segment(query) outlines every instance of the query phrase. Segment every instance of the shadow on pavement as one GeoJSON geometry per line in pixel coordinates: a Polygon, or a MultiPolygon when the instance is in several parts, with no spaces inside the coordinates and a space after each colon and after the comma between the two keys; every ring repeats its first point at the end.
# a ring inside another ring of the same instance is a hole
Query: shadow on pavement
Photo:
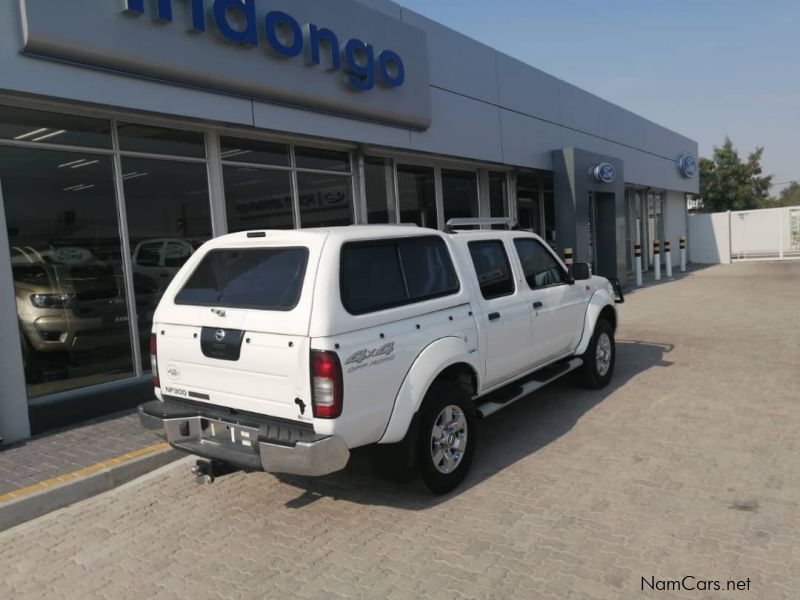
{"type": "Polygon", "coordinates": [[[697,273],[717,265],[711,264],[692,263],[687,265],[687,272],[680,272],[677,267],[673,269],[673,274],[672,278],[667,278],[665,272],[662,268],[662,279],[655,282],[653,270],[643,273],[643,287],[636,287],[633,276],[629,276],[626,284],[624,287],[624,293],[626,297],[648,288],[665,285],[671,283],[690,277],[697,273]]]}
{"type": "Polygon", "coordinates": [[[609,386],[601,390],[587,390],[579,387],[570,376],[561,379],[484,420],[481,425],[479,445],[469,475],[459,488],[444,496],[433,496],[418,478],[407,484],[392,483],[378,478],[372,456],[373,446],[354,450],[346,470],[320,478],[312,478],[284,475],[276,476],[283,482],[299,489],[300,495],[286,504],[290,508],[302,508],[324,497],[371,505],[381,505],[410,510],[424,510],[458,495],[551,443],[570,431],[580,418],[624,385],[632,378],[652,368],[668,367],[673,364],[663,357],[674,349],[672,345],[628,340],[618,340],[615,373],[609,386]]]}

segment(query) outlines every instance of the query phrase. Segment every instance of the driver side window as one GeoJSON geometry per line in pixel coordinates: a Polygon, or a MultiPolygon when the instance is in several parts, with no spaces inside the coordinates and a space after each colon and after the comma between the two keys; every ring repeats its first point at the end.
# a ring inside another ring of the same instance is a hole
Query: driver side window
{"type": "Polygon", "coordinates": [[[535,289],[568,283],[568,277],[563,268],[547,249],[537,239],[527,238],[518,238],[513,241],[522,266],[524,275],[529,287],[535,289]]]}

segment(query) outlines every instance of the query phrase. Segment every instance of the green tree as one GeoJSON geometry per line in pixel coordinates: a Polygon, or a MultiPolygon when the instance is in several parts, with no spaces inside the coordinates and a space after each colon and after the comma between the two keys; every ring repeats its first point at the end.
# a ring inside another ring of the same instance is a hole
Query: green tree
{"type": "Polygon", "coordinates": [[[800,182],[792,182],[780,192],[776,199],[771,199],[763,204],[762,208],[777,207],[800,206],[800,182]]]}
{"type": "Polygon", "coordinates": [[[727,136],[723,145],[714,149],[712,158],[701,158],[699,162],[700,180],[700,197],[703,203],[703,211],[716,212],[731,210],[742,210],[758,208],[768,199],[772,176],[762,176],[761,159],[764,149],[760,147],[752,151],[745,162],[741,159],[731,140],[727,136]]]}

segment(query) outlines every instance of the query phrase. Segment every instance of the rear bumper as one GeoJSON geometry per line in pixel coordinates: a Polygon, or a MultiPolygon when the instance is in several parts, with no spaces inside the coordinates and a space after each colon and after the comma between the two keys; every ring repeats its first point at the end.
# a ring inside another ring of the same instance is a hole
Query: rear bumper
{"type": "Polygon", "coordinates": [[[235,465],[243,469],[311,476],[320,476],[343,469],[349,460],[349,451],[342,438],[317,434],[308,426],[280,421],[260,415],[237,413],[231,414],[223,410],[188,402],[167,399],[163,402],[153,401],[139,406],[140,421],[145,428],[163,431],[162,435],[173,447],[202,457],[235,465]]]}

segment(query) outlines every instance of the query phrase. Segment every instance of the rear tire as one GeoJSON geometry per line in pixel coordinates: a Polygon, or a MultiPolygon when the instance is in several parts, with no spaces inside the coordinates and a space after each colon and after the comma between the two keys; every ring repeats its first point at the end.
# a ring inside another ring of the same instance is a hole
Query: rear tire
{"type": "Polygon", "coordinates": [[[577,372],[580,384],[589,389],[601,389],[608,385],[614,370],[616,353],[615,348],[614,329],[608,321],[601,319],[596,324],[594,332],[586,351],[582,356],[583,364],[577,372]]]}
{"type": "Polygon", "coordinates": [[[451,491],[461,483],[468,473],[477,443],[478,434],[476,412],[469,391],[459,383],[443,382],[433,385],[426,395],[419,413],[419,424],[417,454],[421,476],[427,487],[436,494],[444,494],[451,491]]]}
{"type": "Polygon", "coordinates": [[[375,446],[375,452],[373,456],[373,463],[376,477],[397,483],[407,483],[413,480],[417,474],[417,456],[416,451],[418,443],[418,415],[415,415],[405,437],[399,442],[391,444],[379,444],[375,446]]]}

